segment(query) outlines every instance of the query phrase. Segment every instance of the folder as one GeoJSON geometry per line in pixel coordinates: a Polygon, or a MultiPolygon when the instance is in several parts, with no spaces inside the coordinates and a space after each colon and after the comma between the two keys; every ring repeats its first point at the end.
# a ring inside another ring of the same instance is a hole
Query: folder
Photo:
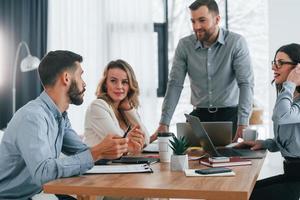
{"type": "Polygon", "coordinates": [[[129,164],[127,165],[97,165],[95,166],[91,169],[86,172],[86,174],[114,174],[131,173],[153,173],[153,171],[150,166],[151,165],[145,164],[129,164]]]}

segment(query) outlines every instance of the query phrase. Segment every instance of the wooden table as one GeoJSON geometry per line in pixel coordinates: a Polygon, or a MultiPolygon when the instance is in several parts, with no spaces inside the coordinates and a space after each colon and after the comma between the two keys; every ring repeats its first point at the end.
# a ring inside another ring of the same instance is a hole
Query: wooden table
{"type": "MultiPolygon", "coordinates": [[[[182,198],[207,199],[222,200],[220,199],[240,200],[249,199],[250,196],[263,163],[264,159],[252,159],[252,165],[246,166],[231,167],[237,175],[230,177],[186,177],[184,172],[174,172],[170,171],[169,163],[158,163],[151,165],[154,173],[126,174],[96,175],[85,175],[77,177],[59,179],[48,183],[44,185],[44,193],[65,194],[74,194],[79,196],[79,199],[95,199],[95,196],[115,196],[138,197],[182,198]]],[[[189,166],[191,168],[207,168],[198,164],[198,161],[190,161],[189,166]]]]}

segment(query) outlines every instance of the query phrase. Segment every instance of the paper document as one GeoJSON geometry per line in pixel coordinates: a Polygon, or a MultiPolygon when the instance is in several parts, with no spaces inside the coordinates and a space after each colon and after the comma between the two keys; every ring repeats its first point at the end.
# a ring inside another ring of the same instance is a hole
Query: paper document
{"type": "Polygon", "coordinates": [[[143,149],[144,154],[145,153],[158,153],[159,152],[158,143],[157,142],[154,142],[149,144],[143,149]]]}
{"type": "Polygon", "coordinates": [[[91,169],[86,172],[86,174],[104,174],[123,173],[151,173],[153,172],[151,168],[148,164],[130,164],[126,165],[101,165],[95,166],[91,169]]]}
{"type": "Polygon", "coordinates": [[[185,171],[185,175],[188,176],[199,176],[203,177],[214,176],[234,176],[235,174],[232,170],[232,172],[221,173],[209,174],[201,174],[195,173],[195,169],[186,169],[185,171]]]}

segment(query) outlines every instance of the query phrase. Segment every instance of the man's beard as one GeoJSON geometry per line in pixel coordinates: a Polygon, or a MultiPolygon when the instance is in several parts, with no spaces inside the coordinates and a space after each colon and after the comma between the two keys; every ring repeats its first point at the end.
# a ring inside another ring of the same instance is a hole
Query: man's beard
{"type": "Polygon", "coordinates": [[[74,80],[72,80],[70,87],[68,91],[68,95],[70,100],[70,103],[76,105],[81,105],[83,102],[83,97],[81,95],[85,92],[85,88],[84,87],[82,91],[81,92],[77,86],[77,82],[74,80]]]}
{"type": "Polygon", "coordinates": [[[212,27],[209,29],[205,30],[203,37],[199,38],[197,34],[196,32],[197,41],[198,40],[201,42],[208,42],[211,37],[215,32],[216,31],[216,27],[212,27]]]}

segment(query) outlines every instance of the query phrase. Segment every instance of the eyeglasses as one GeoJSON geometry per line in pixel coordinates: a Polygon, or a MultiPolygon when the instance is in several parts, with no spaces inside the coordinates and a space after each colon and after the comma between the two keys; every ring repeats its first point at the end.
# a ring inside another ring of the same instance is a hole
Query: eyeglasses
{"type": "Polygon", "coordinates": [[[288,61],[278,60],[277,61],[275,60],[271,62],[273,68],[274,66],[276,69],[280,69],[282,66],[286,64],[291,65],[297,65],[297,63],[288,61]]]}

